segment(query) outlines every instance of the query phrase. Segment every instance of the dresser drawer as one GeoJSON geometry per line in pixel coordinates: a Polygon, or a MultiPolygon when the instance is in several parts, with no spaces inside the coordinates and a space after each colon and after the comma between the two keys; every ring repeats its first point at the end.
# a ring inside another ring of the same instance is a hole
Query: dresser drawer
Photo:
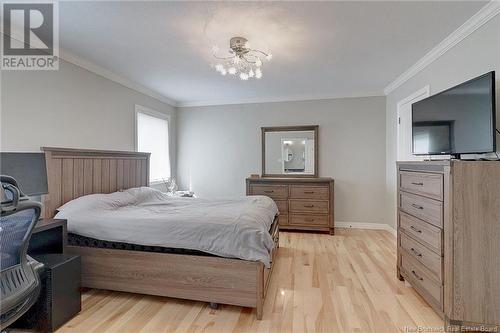
{"type": "Polygon", "coordinates": [[[410,256],[425,266],[432,274],[434,278],[438,281],[442,281],[442,257],[408,236],[403,232],[400,238],[400,245],[408,254],[410,256]]]}
{"type": "Polygon", "coordinates": [[[414,172],[400,172],[400,186],[401,190],[410,192],[432,198],[439,200],[443,200],[443,175],[439,174],[422,173],[414,172]]]}
{"type": "Polygon", "coordinates": [[[278,217],[278,221],[280,226],[287,226],[289,224],[288,219],[288,215],[281,215],[281,213],[278,217]]]}
{"type": "Polygon", "coordinates": [[[288,196],[288,185],[253,185],[249,188],[251,189],[251,194],[254,195],[262,195],[270,197],[274,199],[286,199],[288,196]]]}
{"type": "Polygon", "coordinates": [[[281,214],[287,214],[288,212],[288,201],[286,200],[275,200],[276,205],[278,206],[278,210],[280,213],[281,214]]]}
{"type": "Polygon", "coordinates": [[[294,225],[307,226],[307,225],[314,226],[328,226],[329,224],[329,219],[327,215],[302,215],[292,214],[294,215],[290,215],[289,222],[290,225],[294,225]]]}
{"type": "Polygon", "coordinates": [[[421,295],[430,303],[442,310],[442,284],[434,280],[430,275],[426,268],[417,261],[407,256],[405,252],[402,252],[401,261],[401,265],[406,275],[406,277],[413,287],[418,290],[421,295]]]}
{"type": "Polygon", "coordinates": [[[290,198],[299,199],[313,199],[328,200],[329,196],[329,186],[310,186],[294,185],[290,185],[290,198]]]}
{"type": "Polygon", "coordinates": [[[328,214],[329,208],[328,201],[319,201],[299,200],[290,200],[289,203],[290,207],[289,211],[292,213],[321,213],[328,214]]]}
{"type": "Polygon", "coordinates": [[[443,220],[443,203],[435,200],[420,196],[404,192],[400,192],[400,208],[407,213],[419,218],[432,224],[438,227],[442,228],[443,220]]]}
{"type": "Polygon", "coordinates": [[[442,230],[430,224],[420,220],[405,213],[400,211],[399,214],[399,223],[400,229],[420,242],[426,245],[437,254],[441,255],[442,251],[442,230]]]}

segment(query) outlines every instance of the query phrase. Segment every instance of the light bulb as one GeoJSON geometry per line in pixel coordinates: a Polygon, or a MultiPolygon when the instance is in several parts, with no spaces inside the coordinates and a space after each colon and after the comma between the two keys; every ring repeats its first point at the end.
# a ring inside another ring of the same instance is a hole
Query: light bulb
{"type": "Polygon", "coordinates": [[[243,80],[248,80],[249,76],[247,75],[249,74],[243,73],[240,74],[240,79],[243,80]]]}
{"type": "Polygon", "coordinates": [[[262,71],[261,73],[260,71],[256,73],[255,76],[257,79],[263,78],[262,77],[262,71]]]}
{"type": "Polygon", "coordinates": [[[262,73],[261,69],[260,68],[256,68],[255,73],[257,75],[261,75],[262,73]]]}
{"type": "Polygon", "coordinates": [[[273,57],[271,53],[269,53],[266,57],[266,58],[269,62],[272,58],[273,57]]]}
{"type": "Polygon", "coordinates": [[[255,74],[251,68],[248,74],[249,77],[254,77],[255,74]]]}
{"type": "Polygon", "coordinates": [[[231,67],[228,69],[228,73],[232,75],[236,74],[236,69],[235,67],[231,67]]]}
{"type": "Polygon", "coordinates": [[[262,66],[262,62],[260,58],[257,58],[256,62],[255,63],[256,66],[258,67],[262,66]]]}
{"type": "Polygon", "coordinates": [[[242,61],[241,60],[237,55],[233,60],[234,64],[238,64],[242,61]]]}
{"type": "Polygon", "coordinates": [[[224,77],[227,73],[226,69],[223,68],[220,72],[224,77]]]}

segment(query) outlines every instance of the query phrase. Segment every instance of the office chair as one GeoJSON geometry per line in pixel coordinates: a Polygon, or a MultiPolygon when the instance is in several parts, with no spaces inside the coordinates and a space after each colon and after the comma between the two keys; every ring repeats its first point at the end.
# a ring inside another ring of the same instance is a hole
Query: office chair
{"type": "Polygon", "coordinates": [[[39,218],[41,211],[41,204],[30,200],[20,191],[15,180],[11,177],[0,175],[1,191],[0,243],[0,330],[3,330],[24,314],[37,300],[40,290],[40,281],[39,272],[44,265],[39,263],[27,255],[28,244],[35,225],[39,218]]]}

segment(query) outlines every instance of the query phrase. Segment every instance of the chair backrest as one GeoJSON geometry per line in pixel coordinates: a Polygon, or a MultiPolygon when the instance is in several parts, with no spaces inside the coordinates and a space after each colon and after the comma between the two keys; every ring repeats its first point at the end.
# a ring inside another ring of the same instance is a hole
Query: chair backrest
{"type": "Polygon", "coordinates": [[[2,303],[0,310],[0,329],[5,328],[27,311],[37,299],[40,287],[40,280],[38,271],[42,266],[27,255],[28,244],[35,225],[39,218],[41,211],[41,204],[24,198],[19,202],[20,191],[10,179],[0,175],[1,181],[1,189],[4,193],[1,204],[0,229],[0,288],[2,303]]]}

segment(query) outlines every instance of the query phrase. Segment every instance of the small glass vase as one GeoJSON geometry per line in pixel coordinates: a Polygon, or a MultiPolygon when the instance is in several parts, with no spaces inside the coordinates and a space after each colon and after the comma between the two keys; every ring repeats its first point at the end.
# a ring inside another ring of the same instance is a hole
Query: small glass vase
{"type": "Polygon", "coordinates": [[[165,180],[163,180],[163,181],[168,194],[173,195],[177,191],[178,187],[174,178],[169,178],[165,180]]]}

